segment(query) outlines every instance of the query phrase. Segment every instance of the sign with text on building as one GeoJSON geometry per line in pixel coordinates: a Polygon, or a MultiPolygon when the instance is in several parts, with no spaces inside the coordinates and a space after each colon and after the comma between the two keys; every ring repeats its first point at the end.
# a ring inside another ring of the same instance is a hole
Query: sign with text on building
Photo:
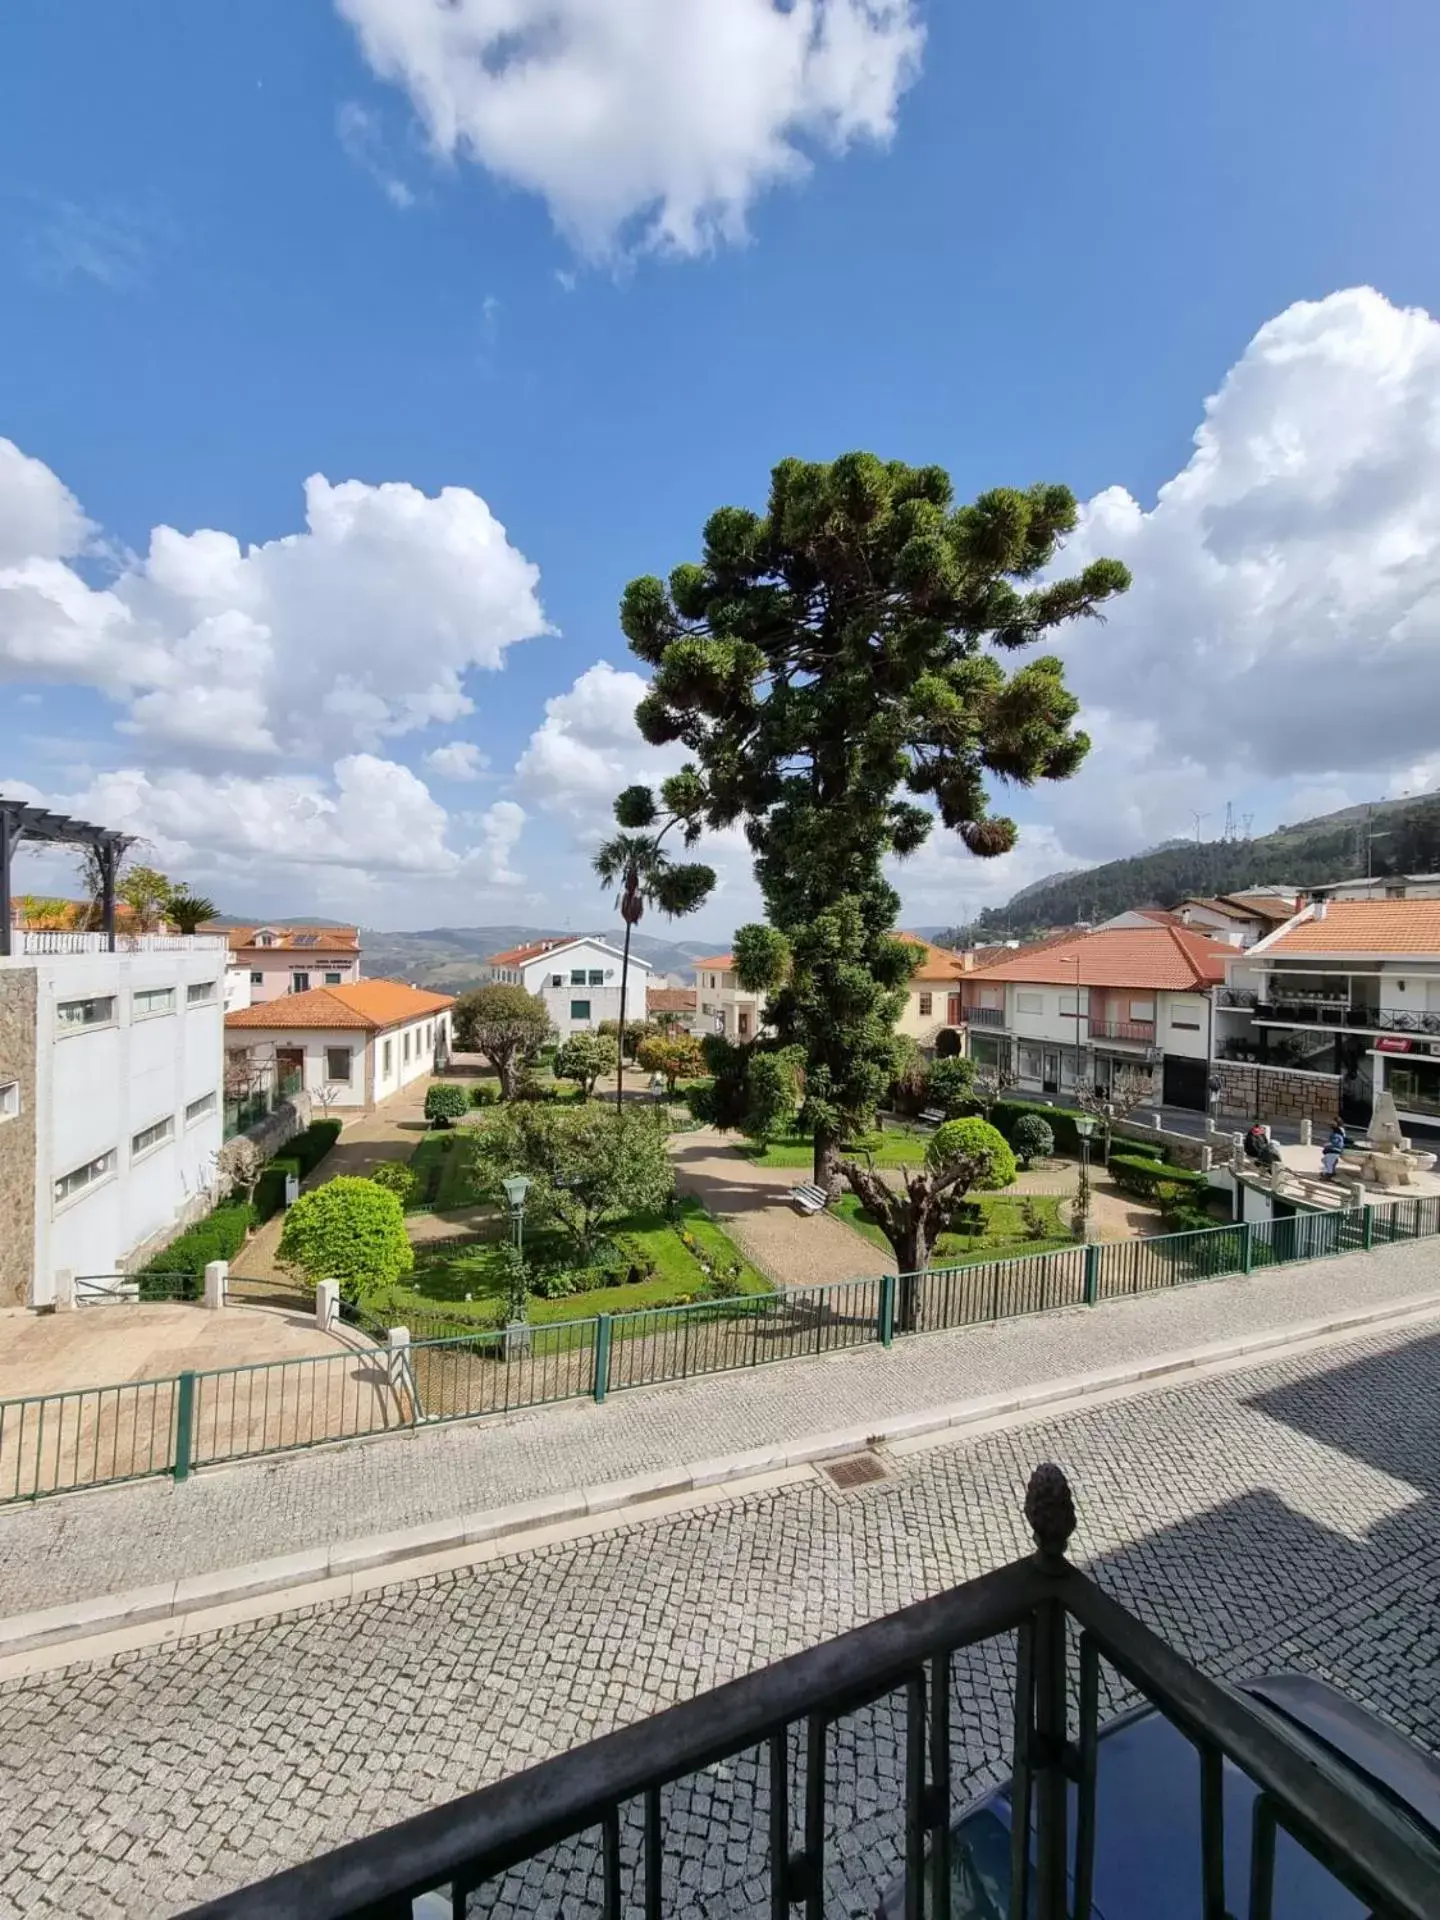
{"type": "Polygon", "coordinates": [[[1412,1042],[1409,1038],[1397,1036],[1381,1036],[1376,1039],[1376,1050],[1381,1052],[1400,1053],[1409,1053],[1412,1049],[1412,1042]]]}

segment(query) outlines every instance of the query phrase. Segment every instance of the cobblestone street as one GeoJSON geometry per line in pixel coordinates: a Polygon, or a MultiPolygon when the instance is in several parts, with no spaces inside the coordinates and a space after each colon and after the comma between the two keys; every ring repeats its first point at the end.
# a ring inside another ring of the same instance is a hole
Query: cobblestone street
{"type": "MultiPolygon", "coordinates": [[[[0,1697],[0,1819],[10,1837],[0,1893],[3,1914],[163,1914],[446,1798],[996,1564],[1026,1548],[1018,1502],[1030,1466],[1053,1457],[1071,1474],[1080,1515],[1075,1555],[1115,1594],[1210,1671],[1230,1676],[1294,1665],[1322,1674],[1431,1748],[1440,1747],[1440,1649],[1433,1604],[1440,1573],[1440,1335],[1410,1329],[1057,1420],[893,1458],[886,1482],[846,1494],[815,1481],[647,1522],[311,1613],[10,1685],[0,1697]]],[[[753,1766],[740,1762],[669,1796],[673,1911],[714,1919],[760,1911],[764,1805],[753,1766]]],[[[838,1728],[831,1745],[838,1786],[828,1912],[862,1915],[897,1868],[898,1726],[884,1703],[838,1728]]],[[[997,1644],[956,1665],[957,1794],[998,1771],[1009,1705],[1005,1650],[997,1644]]],[[[486,1901],[484,1911],[560,1917],[597,1913],[586,1853],[539,1865],[486,1901]]]]}

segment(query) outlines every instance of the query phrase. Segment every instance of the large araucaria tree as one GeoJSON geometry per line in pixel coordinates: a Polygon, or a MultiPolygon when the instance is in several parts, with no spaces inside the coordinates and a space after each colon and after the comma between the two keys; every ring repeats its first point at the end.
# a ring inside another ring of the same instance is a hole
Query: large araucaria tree
{"type": "Polygon", "coordinates": [[[631,582],[622,599],[621,623],[633,650],[654,672],[636,717],[647,742],[688,748],[691,763],[665,787],[666,806],[692,829],[744,825],[769,925],[740,929],[733,947],[741,984],[768,994],[769,1024],[804,1055],[803,1127],[813,1135],[815,1182],[834,1191],[844,1136],[871,1119],[895,1067],[895,1022],[918,949],[892,937],[900,900],[883,875],[886,860],[915,854],[938,822],[982,858],[1006,852],[1017,837],[1013,821],[990,814],[988,783],[1065,779],[1088,751],[1059,659],[1047,654],[1005,664],[1072,620],[1094,614],[1129,581],[1120,562],[1096,559],[1076,578],[1048,578],[1060,542],[1076,523],[1074,496],[1063,486],[992,490],[957,508],[947,473],[855,453],[825,465],[787,459],[774,469],[766,513],[723,507],[706,522],[701,560],[631,582]]]}

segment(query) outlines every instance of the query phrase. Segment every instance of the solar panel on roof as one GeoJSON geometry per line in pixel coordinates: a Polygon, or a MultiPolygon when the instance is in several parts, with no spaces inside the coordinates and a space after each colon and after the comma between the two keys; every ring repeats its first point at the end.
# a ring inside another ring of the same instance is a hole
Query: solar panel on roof
{"type": "Polygon", "coordinates": [[[314,934],[295,935],[293,942],[294,947],[313,947],[319,945],[319,936],[314,934]]]}

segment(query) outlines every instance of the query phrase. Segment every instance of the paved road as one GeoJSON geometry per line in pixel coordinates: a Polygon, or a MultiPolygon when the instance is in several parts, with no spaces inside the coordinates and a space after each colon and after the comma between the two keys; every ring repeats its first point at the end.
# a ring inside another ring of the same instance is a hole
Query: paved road
{"type": "Polygon", "coordinates": [[[0,1614],[5,1616],[288,1553],[748,1450],[913,1413],[1242,1338],[1273,1334],[1432,1293],[1437,1285],[1437,1242],[1421,1241],[1128,1299],[897,1342],[889,1351],[873,1343],[838,1354],[692,1379],[667,1387],[613,1393],[601,1407],[585,1399],[536,1409],[502,1420],[462,1422],[194,1474],[184,1485],[158,1479],[0,1510],[0,1614]]]}
{"type": "MultiPolygon", "coordinates": [[[[0,1882],[0,1913],[158,1915],[435,1802],[980,1571],[1024,1548],[1017,1501],[1030,1466],[1048,1456],[1067,1466],[1081,1514],[1076,1554],[1110,1589],[1211,1671],[1227,1676],[1293,1665],[1327,1676],[1432,1749],[1440,1748],[1440,1644],[1433,1601],[1440,1578],[1440,1334],[1376,1336],[1319,1354],[894,1460],[889,1481],[843,1495],[819,1480],[642,1524],[313,1613],[17,1684],[0,1693],[0,1822],[12,1839],[0,1882]]],[[[764,1820],[754,1768],[741,1761],[668,1798],[675,1910],[715,1920],[760,1909],[764,1820]]],[[[842,1725],[831,1748],[844,1810],[834,1833],[828,1913],[860,1916],[897,1863],[898,1724],[884,1704],[842,1725]]],[[[992,1778],[1002,1761],[1008,1705],[1005,1654],[992,1646],[957,1672],[957,1766],[970,1782],[992,1778]]],[[[585,1916],[596,1882],[572,1852],[503,1887],[486,1909],[513,1916],[585,1916]]]]}

